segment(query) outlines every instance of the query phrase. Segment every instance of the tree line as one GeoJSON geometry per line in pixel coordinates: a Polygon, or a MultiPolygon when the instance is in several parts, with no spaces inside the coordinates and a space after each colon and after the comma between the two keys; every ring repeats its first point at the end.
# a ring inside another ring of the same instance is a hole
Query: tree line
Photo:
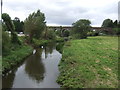
{"type": "Polygon", "coordinates": [[[113,31],[115,35],[120,35],[120,21],[116,20],[114,21],[110,19],[105,19],[102,24],[102,27],[112,28],[113,31]]]}
{"type": "MultiPolygon", "coordinates": [[[[45,17],[44,13],[43,13],[39,10],[37,10],[37,11],[30,14],[24,21],[19,21],[21,20],[17,17],[14,18],[14,20],[11,20],[11,18],[8,13],[3,13],[2,15],[3,23],[2,21],[3,30],[2,34],[3,38],[2,42],[4,45],[2,46],[3,50],[3,52],[9,50],[7,49],[11,47],[11,44],[9,43],[12,43],[13,48],[14,47],[13,45],[21,45],[21,41],[20,41],[18,36],[17,33],[20,32],[24,32],[24,35],[25,33],[27,43],[32,44],[30,43],[34,43],[35,38],[36,39],[40,40],[39,39],[43,40],[41,39],[47,40],[52,39],[52,40],[56,38],[65,37],[70,37],[78,39],[82,39],[87,38],[88,34],[92,34],[97,35],[96,32],[91,31],[91,21],[86,19],[81,19],[77,21],[72,24],[72,30],[70,31],[66,30],[62,30],[62,25],[60,29],[61,30],[50,30],[48,29],[46,24],[45,17]],[[10,36],[5,32],[7,31],[11,31],[11,35],[10,36]]],[[[101,27],[105,27],[112,28],[112,31],[113,29],[115,35],[119,35],[120,33],[120,21],[114,20],[116,21],[112,21],[111,19],[105,19],[103,22],[101,27]]]]}

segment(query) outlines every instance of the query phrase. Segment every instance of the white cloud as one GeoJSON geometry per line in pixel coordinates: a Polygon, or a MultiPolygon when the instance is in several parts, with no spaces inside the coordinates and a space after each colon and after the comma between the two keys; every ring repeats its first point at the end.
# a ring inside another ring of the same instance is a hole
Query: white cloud
{"type": "Polygon", "coordinates": [[[93,26],[101,26],[102,23],[104,19],[109,18],[113,20],[118,19],[118,13],[117,15],[118,5],[118,1],[120,0],[4,0],[3,5],[3,12],[7,13],[12,17],[10,18],[14,19],[14,17],[18,17],[22,20],[25,20],[26,16],[27,18],[29,14],[39,9],[44,13],[45,13],[46,19],[48,25],[70,25],[74,22],[79,19],[83,19],[83,18],[92,20],[91,21],[93,26]]]}

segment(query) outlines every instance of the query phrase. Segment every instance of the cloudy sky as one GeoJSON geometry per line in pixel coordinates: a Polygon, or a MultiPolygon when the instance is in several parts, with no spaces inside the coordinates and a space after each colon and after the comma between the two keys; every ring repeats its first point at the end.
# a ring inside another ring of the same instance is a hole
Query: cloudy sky
{"type": "Polygon", "coordinates": [[[46,17],[47,25],[70,25],[74,22],[80,19],[88,19],[90,20],[92,24],[90,25],[95,26],[101,26],[102,23],[104,19],[110,18],[110,19],[114,20],[118,19],[118,1],[120,0],[3,0],[3,13],[8,13],[11,17],[13,20],[16,17],[20,18],[20,20],[24,21],[27,16],[31,13],[38,10],[39,9],[44,13],[46,17]]]}

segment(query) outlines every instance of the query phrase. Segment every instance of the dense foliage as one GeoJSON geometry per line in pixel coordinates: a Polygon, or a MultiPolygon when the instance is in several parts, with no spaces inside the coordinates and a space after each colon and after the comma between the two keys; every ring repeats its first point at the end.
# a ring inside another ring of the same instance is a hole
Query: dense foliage
{"type": "Polygon", "coordinates": [[[55,40],[56,36],[55,32],[53,31],[55,30],[48,30],[47,33],[47,39],[55,40]]]}
{"type": "Polygon", "coordinates": [[[29,18],[26,18],[25,22],[24,20],[24,24],[25,30],[24,31],[26,35],[29,35],[29,39],[31,43],[32,39],[33,38],[39,39],[40,38],[42,34],[45,29],[46,25],[44,13],[40,12],[40,10],[36,11],[38,12],[34,12],[27,17],[29,18]]]}
{"type": "Polygon", "coordinates": [[[114,20],[116,21],[114,21],[110,19],[105,19],[102,24],[102,27],[108,28],[112,28],[114,36],[115,35],[120,35],[120,21],[114,20]]]}
{"type": "Polygon", "coordinates": [[[11,42],[15,44],[19,44],[20,45],[21,44],[19,40],[15,31],[15,28],[13,22],[11,21],[11,17],[6,13],[4,13],[2,14],[3,24],[7,25],[6,26],[8,31],[9,29],[11,32],[11,42]]]}
{"type": "Polygon", "coordinates": [[[64,30],[63,33],[63,37],[68,37],[70,35],[70,31],[66,30],[64,30]]]}
{"type": "Polygon", "coordinates": [[[102,27],[111,27],[112,29],[113,25],[113,21],[110,19],[105,19],[103,22],[102,27]]]}
{"type": "Polygon", "coordinates": [[[4,31],[2,31],[2,55],[4,56],[8,54],[9,54],[11,45],[10,39],[8,33],[7,33],[4,31]]]}
{"type": "Polygon", "coordinates": [[[91,25],[90,27],[91,22],[90,21],[85,19],[80,19],[82,20],[79,20],[72,24],[73,26],[71,33],[73,36],[74,37],[78,39],[88,38],[87,37],[87,33],[90,29],[91,25]]]}
{"type": "Polygon", "coordinates": [[[15,31],[19,33],[19,32],[23,32],[23,31],[24,27],[23,29],[24,25],[24,22],[23,21],[19,21],[21,20],[17,17],[15,17],[13,21],[13,22],[15,26],[15,31]]]}

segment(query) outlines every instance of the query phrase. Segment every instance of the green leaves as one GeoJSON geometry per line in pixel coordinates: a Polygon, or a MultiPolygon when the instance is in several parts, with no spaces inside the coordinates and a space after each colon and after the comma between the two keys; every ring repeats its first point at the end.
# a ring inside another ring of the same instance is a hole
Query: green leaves
{"type": "Polygon", "coordinates": [[[71,32],[72,32],[73,37],[77,38],[78,39],[82,38],[80,39],[85,38],[87,37],[87,33],[90,29],[91,25],[90,27],[91,22],[90,21],[85,19],[80,19],[82,20],[79,20],[71,25],[73,25],[73,28],[71,32]]]}
{"type": "Polygon", "coordinates": [[[18,38],[16,33],[15,32],[15,28],[10,16],[6,13],[3,13],[2,16],[2,18],[7,28],[7,29],[11,31],[11,41],[13,44],[17,44],[20,45],[21,43],[18,38]]]}
{"type": "Polygon", "coordinates": [[[40,11],[39,9],[36,13],[34,12],[28,16],[29,17],[25,19],[27,20],[24,21],[25,30],[24,31],[26,35],[27,33],[30,37],[30,39],[34,38],[39,39],[46,26],[45,18],[44,13],[40,12],[40,11]]]}

